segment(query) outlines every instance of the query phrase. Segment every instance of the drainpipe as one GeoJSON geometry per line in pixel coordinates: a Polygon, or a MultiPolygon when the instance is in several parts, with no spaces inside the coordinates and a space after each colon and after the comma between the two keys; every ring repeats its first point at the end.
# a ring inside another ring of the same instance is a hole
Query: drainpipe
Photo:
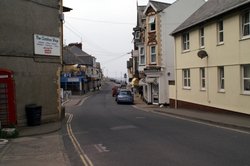
{"type": "Polygon", "coordinates": [[[210,102],[209,88],[209,72],[208,59],[208,55],[207,58],[207,65],[206,63],[207,69],[207,82],[206,80],[207,84],[207,102],[210,103],[211,101],[210,102]]]}
{"type": "Polygon", "coordinates": [[[61,95],[60,97],[61,93],[60,94],[61,88],[60,90],[61,86],[61,75],[63,68],[63,23],[64,19],[63,12],[63,0],[59,0],[60,10],[59,8],[59,13],[60,29],[59,28],[60,36],[60,44],[61,48],[60,50],[61,54],[60,58],[61,64],[61,70],[59,66],[58,68],[58,75],[59,73],[58,80],[59,78],[58,82],[59,86],[58,84],[59,91],[58,89],[59,96],[58,94],[59,98],[58,109],[59,115],[59,119],[63,119],[65,116],[65,110],[61,105],[61,95]]]}
{"type": "Polygon", "coordinates": [[[177,86],[177,81],[178,83],[177,78],[177,62],[176,47],[176,41],[175,39],[175,43],[174,47],[175,53],[174,52],[175,56],[175,59],[174,57],[175,63],[174,61],[175,67],[174,71],[175,69],[175,109],[177,109],[178,108],[177,103],[178,105],[177,99],[178,99],[177,95],[178,97],[177,91],[178,93],[177,86]]]}

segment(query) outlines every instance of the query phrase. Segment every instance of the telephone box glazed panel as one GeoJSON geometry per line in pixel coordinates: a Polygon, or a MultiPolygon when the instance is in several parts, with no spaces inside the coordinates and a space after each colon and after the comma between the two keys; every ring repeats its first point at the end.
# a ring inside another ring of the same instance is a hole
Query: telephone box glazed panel
{"type": "Polygon", "coordinates": [[[6,126],[14,124],[17,124],[16,115],[15,95],[14,81],[13,76],[13,72],[9,70],[4,69],[0,69],[0,118],[1,124],[2,126],[6,126]]]}

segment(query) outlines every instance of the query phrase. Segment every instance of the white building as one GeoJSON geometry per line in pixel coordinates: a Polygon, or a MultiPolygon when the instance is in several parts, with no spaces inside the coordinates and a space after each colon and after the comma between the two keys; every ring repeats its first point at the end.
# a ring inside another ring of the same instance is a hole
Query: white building
{"type": "Polygon", "coordinates": [[[153,1],[149,1],[143,13],[146,15],[146,21],[145,40],[143,48],[139,48],[139,65],[143,65],[142,64],[140,59],[142,52],[141,50],[145,51],[145,66],[144,71],[145,75],[143,87],[144,97],[145,101],[150,104],[169,104],[169,84],[174,83],[174,55],[175,51],[174,42],[174,38],[169,34],[176,28],[186,19],[193,13],[201,6],[206,2],[203,0],[178,0],[172,4],[165,3],[153,1]]]}

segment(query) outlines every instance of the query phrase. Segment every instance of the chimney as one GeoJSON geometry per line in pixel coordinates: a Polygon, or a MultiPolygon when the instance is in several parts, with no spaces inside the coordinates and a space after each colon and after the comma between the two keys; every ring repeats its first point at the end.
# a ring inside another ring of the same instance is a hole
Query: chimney
{"type": "Polygon", "coordinates": [[[67,46],[75,46],[81,49],[82,51],[82,43],[71,43],[67,46]]]}

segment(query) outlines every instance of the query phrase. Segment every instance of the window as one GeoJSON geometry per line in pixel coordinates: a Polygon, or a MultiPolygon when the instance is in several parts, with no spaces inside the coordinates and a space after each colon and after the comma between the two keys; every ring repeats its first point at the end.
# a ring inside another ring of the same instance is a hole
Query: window
{"type": "Polygon", "coordinates": [[[156,29],[156,28],[155,24],[156,26],[155,21],[155,16],[150,16],[149,19],[149,25],[150,29],[149,27],[150,31],[155,31],[156,29]]]}
{"type": "Polygon", "coordinates": [[[141,65],[145,65],[145,58],[144,47],[139,47],[139,64],[141,65]]]}
{"type": "Polygon", "coordinates": [[[200,36],[200,47],[203,48],[204,48],[205,44],[204,41],[205,43],[204,38],[205,38],[204,33],[204,27],[201,27],[200,30],[199,34],[200,36]]]}
{"type": "Polygon", "coordinates": [[[225,92],[225,88],[224,73],[224,67],[218,67],[218,73],[219,87],[218,86],[219,92],[225,92]]]}
{"type": "Polygon", "coordinates": [[[201,90],[205,90],[206,88],[206,81],[205,68],[200,68],[200,84],[201,90]]]}
{"type": "Polygon", "coordinates": [[[218,35],[218,44],[223,44],[224,40],[224,31],[223,20],[222,20],[217,23],[218,35]]]}
{"type": "Polygon", "coordinates": [[[246,65],[243,65],[242,68],[242,77],[243,89],[243,93],[250,94],[250,64],[246,65]]]}
{"type": "Polygon", "coordinates": [[[184,33],[182,37],[183,41],[183,48],[184,52],[185,50],[189,50],[190,45],[189,42],[189,33],[184,33]]]}
{"type": "Polygon", "coordinates": [[[140,39],[140,31],[136,31],[135,34],[135,39],[140,39]]]}
{"type": "Polygon", "coordinates": [[[156,46],[151,46],[150,49],[150,59],[151,63],[156,63],[156,46]]]}
{"type": "Polygon", "coordinates": [[[186,89],[190,89],[191,85],[190,74],[190,69],[183,69],[183,88],[186,89]]]}
{"type": "Polygon", "coordinates": [[[250,37],[250,11],[245,12],[242,16],[242,36],[245,37],[250,37]]]}

